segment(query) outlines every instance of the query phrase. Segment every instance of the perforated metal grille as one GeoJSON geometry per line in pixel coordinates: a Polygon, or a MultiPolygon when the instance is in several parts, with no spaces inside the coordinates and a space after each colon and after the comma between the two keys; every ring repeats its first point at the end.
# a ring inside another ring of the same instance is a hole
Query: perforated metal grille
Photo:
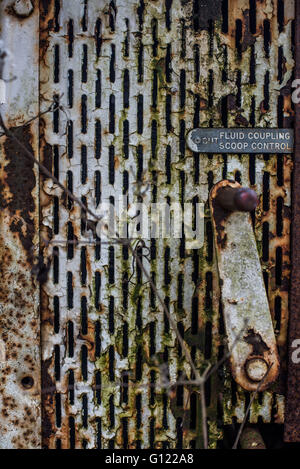
{"type": "MultiPolygon", "coordinates": [[[[40,1],[40,90],[42,111],[55,99],[61,104],[60,110],[42,117],[41,159],[66,186],[96,213],[100,203],[116,200],[120,194],[128,192],[130,204],[134,201],[135,179],[151,184],[145,201],[206,202],[205,245],[201,250],[186,250],[184,240],[154,240],[149,244],[151,263],[143,260],[181,332],[200,371],[223,355],[226,345],[213,244],[212,229],[207,203],[208,193],[213,184],[224,178],[235,179],[259,192],[260,204],[253,221],[284,370],[288,306],[290,190],[291,155],[193,155],[185,146],[186,131],[198,126],[221,127],[245,126],[274,127],[291,126],[290,84],[293,66],[291,37],[294,1],[228,1],[205,2],[172,0],[62,1],[40,1]]],[[[51,182],[43,180],[41,190],[41,246],[46,238],[52,242],[43,252],[53,257],[51,276],[42,290],[43,421],[44,446],[65,448],[180,447],[201,447],[201,416],[197,391],[179,386],[168,390],[161,385],[161,374],[174,382],[181,376],[192,376],[168,322],[149,286],[126,249],[116,245],[94,246],[86,232],[80,208],[61,194],[51,182]],[[60,243],[77,239],[79,244],[60,243]]],[[[231,380],[228,370],[222,369],[207,382],[206,391],[211,448],[222,438],[221,425],[242,420],[250,397],[231,380]]],[[[250,421],[283,422],[283,389],[279,382],[276,389],[258,395],[251,408],[250,421]]]]}

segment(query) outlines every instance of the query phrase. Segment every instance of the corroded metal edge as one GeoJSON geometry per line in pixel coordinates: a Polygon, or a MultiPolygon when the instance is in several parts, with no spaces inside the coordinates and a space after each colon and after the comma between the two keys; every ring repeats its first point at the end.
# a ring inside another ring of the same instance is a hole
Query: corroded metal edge
{"type": "Polygon", "coordinates": [[[215,202],[220,188],[227,187],[237,188],[241,187],[239,183],[224,180],[216,184],[211,191],[209,200],[211,209],[218,266],[222,296],[223,309],[229,348],[231,352],[231,364],[232,374],[237,383],[248,391],[265,390],[276,380],[279,372],[279,361],[276,342],[264,283],[255,239],[252,227],[250,214],[245,212],[230,212],[223,209],[215,202]],[[266,365],[266,370],[257,381],[251,380],[246,370],[249,363],[255,359],[257,363],[263,360],[266,365]],[[268,370],[263,382],[259,383],[268,370]],[[248,321],[246,327],[244,321],[248,321]]]}
{"type": "MultiPolygon", "coordinates": [[[[33,449],[41,447],[40,351],[39,286],[33,278],[31,272],[35,257],[38,255],[38,176],[36,168],[12,140],[3,136],[0,140],[0,197],[1,203],[0,226],[0,251],[1,255],[0,276],[0,339],[1,343],[0,380],[0,449],[33,449]]],[[[38,114],[39,105],[38,100],[38,25],[39,12],[37,5],[28,17],[20,18],[14,14],[10,1],[3,1],[0,6],[1,20],[1,37],[4,48],[8,51],[4,69],[4,78],[9,80],[6,83],[6,105],[1,105],[1,113],[9,129],[36,158],[38,157],[38,123],[36,119],[26,126],[23,125],[38,114]]]]}
{"type": "MultiPolygon", "coordinates": [[[[300,442],[300,396],[299,392],[300,374],[300,363],[295,363],[292,356],[299,345],[296,341],[300,339],[300,194],[299,190],[300,184],[300,103],[295,103],[295,122],[294,165],[292,187],[292,270],[291,274],[290,307],[289,333],[288,344],[288,367],[287,390],[285,413],[284,441],[288,442],[300,442]]],[[[299,79],[300,73],[300,4],[296,1],[295,24],[295,77],[299,79]]]]}

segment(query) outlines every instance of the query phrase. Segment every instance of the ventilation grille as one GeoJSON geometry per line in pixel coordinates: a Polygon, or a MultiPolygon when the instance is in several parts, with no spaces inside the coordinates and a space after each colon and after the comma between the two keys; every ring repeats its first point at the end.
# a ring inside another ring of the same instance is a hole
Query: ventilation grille
{"type": "MultiPolygon", "coordinates": [[[[55,100],[61,109],[42,117],[41,159],[66,186],[92,210],[99,213],[100,202],[116,201],[120,195],[128,193],[130,203],[135,202],[136,182],[149,184],[145,202],[205,202],[205,241],[203,249],[186,251],[184,239],[147,241],[139,256],[149,255],[152,261],[143,260],[190,349],[192,356],[200,371],[223,356],[226,345],[220,300],[210,217],[207,201],[211,186],[223,178],[233,179],[258,191],[260,203],[253,221],[281,357],[284,362],[288,306],[291,155],[198,155],[186,149],[185,134],[194,127],[291,127],[292,114],[289,88],[293,66],[291,42],[294,12],[294,1],[215,1],[202,8],[200,2],[173,0],[119,0],[110,2],[54,0],[41,3],[40,50],[40,79],[41,107],[45,109],[55,100]]],[[[51,274],[42,291],[43,420],[44,446],[51,448],[198,448],[202,444],[199,396],[195,390],[180,385],[167,389],[161,385],[163,377],[173,383],[181,377],[193,378],[170,326],[148,284],[126,248],[115,245],[95,244],[86,228],[79,206],[66,198],[48,181],[43,179],[41,195],[41,242],[45,254],[53,258],[51,274]]],[[[206,391],[211,448],[222,443],[222,423],[241,422],[251,397],[231,380],[228,370],[222,368],[207,382],[206,391]]],[[[276,390],[259,394],[251,407],[250,420],[281,423],[283,419],[283,391],[279,382],[276,390]]]]}

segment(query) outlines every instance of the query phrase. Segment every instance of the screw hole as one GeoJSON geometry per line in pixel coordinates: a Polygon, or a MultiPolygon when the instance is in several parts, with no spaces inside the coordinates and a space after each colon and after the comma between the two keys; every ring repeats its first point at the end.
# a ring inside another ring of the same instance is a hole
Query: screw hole
{"type": "Polygon", "coordinates": [[[26,376],[22,378],[21,383],[23,387],[23,388],[27,389],[31,389],[33,387],[34,383],[34,381],[32,377],[30,376],[26,376]]]}

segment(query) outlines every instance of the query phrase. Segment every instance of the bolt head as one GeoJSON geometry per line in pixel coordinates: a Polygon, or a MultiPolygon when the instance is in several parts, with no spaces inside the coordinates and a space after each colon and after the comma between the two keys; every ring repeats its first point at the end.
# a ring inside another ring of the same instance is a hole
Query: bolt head
{"type": "Polygon", "coordinates": [[[34,8],[31,0],[16,0],[13,5],[13,9],[16,15],[22,18],[24,18],[28,17],[32,13],[34,8]]]}
{"type": "Polygon", "coordinates": [[[246,211],[246,212],[254,210],[257,206],[259,201],[256,193],[254,190],[247,188],[240,188],[235,195],[234,200],[236,206],[238,210],[242,211],[246,211]]]}
{"type": "Polygon", "coordinates": [[[259,358],[252,358],[248,360],[247,361],[245,365],[245,369],[247,377],[252,381],[256,382],[260,382],[264,377],[268,371],[269,367],[266,361],[262,358],[257,357],[259,358]]]}

